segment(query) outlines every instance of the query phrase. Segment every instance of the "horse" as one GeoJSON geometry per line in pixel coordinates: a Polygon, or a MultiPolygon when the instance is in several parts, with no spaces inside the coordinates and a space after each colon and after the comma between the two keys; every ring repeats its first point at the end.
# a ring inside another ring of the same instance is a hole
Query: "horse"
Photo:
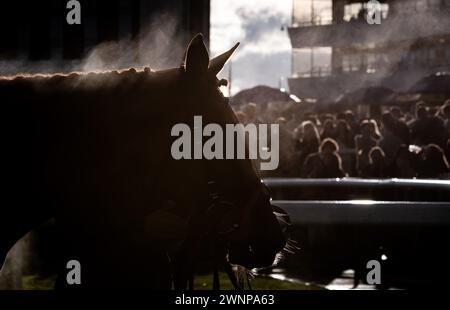
{"type": "Polygon", "coordinates": [[[216,77],[239,45],[210,60],[202,35],[198,34],[189,42],[181,67],[158,71],[148,69],[82,73],[23,75],[0,78],[2,149],[3,202],[0,211],[0,267],[10,248],[26,233],[51,218],[55,219],[58,236],[58,273],[57,288],[80,288],[140,287],[154,289],[187,289],[191,283],[192,261],[205,240],[213,241],[219,249],[220,260],[250,268],[272,265],[275,256],[286,245],[286,238],[272,208],[269,195],[249,159],[217,160],[174,160],[170,153],[172,141],[171,128],[178,123],[192,124],[193,115],[201,115],[204,121],[222,125],[239,123],[219,87],[227,82],[216,77]],[[81,285],[66,284],[67,261],[78,260],[81,267],[81,285]],[[212,199],[212,192],[218,193],[219,199],[212,199]]]}

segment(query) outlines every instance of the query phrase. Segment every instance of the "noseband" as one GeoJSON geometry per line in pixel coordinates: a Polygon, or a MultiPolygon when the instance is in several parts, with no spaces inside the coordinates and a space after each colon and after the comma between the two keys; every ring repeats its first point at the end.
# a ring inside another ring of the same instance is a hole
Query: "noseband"
{"type": "MultiPolygon", "coordinates": [[[[268,195],[265,188],[252,193],[251,197],[245,204],[245,209],[228,200],[221,194],[215,181],[209,181],[207,186],[208,190],[208,196],[207,203],[199,207],[195,213],[191,218],[189,225],[189,233],[182,247],[179,258],[174,260],[178,268],[175,268],[175,278],[181,278],[179,285],[175,279],[175,289],[193,289],[193,282],[195,263],[199,260],[202,253],[207,253],[210,257],[213,266],[213,290],[220,290],[220,284],[218,270],[222,267],[236,290],[244,290],[244,284],[239,281],[228,258],[228,251],[230,244],[237,236],[245,238],[246,230],[243,230],[251,217],[251,210],[262,195],[268,195]],[[177,275],[177,270],[182,273],[177,275]]],[[[247,277],[248,288],[251,289],[250,282],[247,277]]]]}

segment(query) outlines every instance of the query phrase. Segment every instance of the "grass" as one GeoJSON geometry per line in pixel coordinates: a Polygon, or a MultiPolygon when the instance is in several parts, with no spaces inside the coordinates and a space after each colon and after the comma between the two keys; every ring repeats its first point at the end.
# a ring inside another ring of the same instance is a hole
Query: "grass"
{"type": "MultiPolygon", "coordinates": [[[[253,290],[318,290],[323,289],[317,286],[309,284],[303,283],[280,280],[270,278],[266,277],[254,277],[251,281],[251,285],[253,290]]],[[[213,278],[212,274],[207,274],[205,275],[197,275],[194,280],[194,286],[195,290],[211,290],[212,288],[213,278]]],[[[221,290],[233,290],[234,288],[228,277],[225,273],[220,273],[219,276],[220,280],[220,284],[221,290]]]]}
{"type": "Polygon", "coordinates": [[[29,275],[31,276],[26,276],[22,277],[22,286],[24,290],[53,290],[55,286],[56,276],[56,275],[48,277],[42,277],[38,275],[29,275]]]}
{"type": "MultiPolygon", "coordinates": [[[[310,284],[280,280],[264,277],[256,277],[251,280],[252,289],[255,290],[321,290],[321,287],[310,284]]],[[[29,276],[24,276],[22,279],[23,290],[53,290],[55,285],[56,276],[47,277],[43,277],[36,275],[29,276]]],[[[203,275],[197,275],[194,280],[194,286],[195,290],[212,290],[213,277],[212,274],[205,274],[203,275]]],[[[229,279],[225,273],[219,273],[221,291],[222,290],[232,290],[234,289],[229,279]]]]}

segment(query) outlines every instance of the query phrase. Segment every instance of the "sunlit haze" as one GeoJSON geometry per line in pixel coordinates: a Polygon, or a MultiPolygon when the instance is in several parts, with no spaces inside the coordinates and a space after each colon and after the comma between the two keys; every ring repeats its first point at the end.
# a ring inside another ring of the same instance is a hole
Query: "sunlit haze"
{"type": "MultiPolygon", "coordinates": [[[[291,47],[287,33],[287,26],[290,25],[292,9],[292,0],[229,0],[225,1],[211,0],[211,55],[217,55],[233,46],[237,41],[241,41],[241,46],[233,58],[232,65],[232,93],[236,93],[240,90],[262,84],[277,87],[282,83],[282,87],[286,85],[285,78],[290,75],[291,53],[291,47]]],[[[221,76],[228,78],[230,67],[226,67],[221,76]]]]}

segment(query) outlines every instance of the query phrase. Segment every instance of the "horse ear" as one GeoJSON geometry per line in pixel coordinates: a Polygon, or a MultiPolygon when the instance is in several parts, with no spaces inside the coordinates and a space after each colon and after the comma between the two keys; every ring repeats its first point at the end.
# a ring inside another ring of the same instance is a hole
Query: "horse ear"
{"type": "Polygon", "coordinates": [[[215,75],[217,75],[223,68],[225,64],[240,44],[239,41],[237,44],[228,51],[212,59],[209,63],[209,72],[215,75]]]}
{"type": "Polygon", "coordinates": [[[206,47],[203,40],[203,35],[199,33],[193,38],[189,44],[187,49],[186,54],[185,64],[186,72],[199,75],[206,74],[208,70],[209,60],[209,55],[206,47]]]}

